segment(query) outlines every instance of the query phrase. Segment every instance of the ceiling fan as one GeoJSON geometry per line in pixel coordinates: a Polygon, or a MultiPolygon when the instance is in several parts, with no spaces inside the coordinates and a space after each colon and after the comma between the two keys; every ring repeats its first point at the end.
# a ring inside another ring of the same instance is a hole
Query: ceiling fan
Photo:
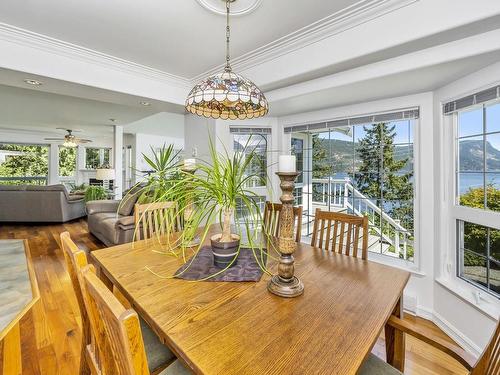
{"type": "Polygon", "coordinates": [[[79,138],[73,135],[73,132],[80,132],[80,130],[76,130],[60,128],[57,128],[57,129],[66,131],[68,133],[63,137],[65,138],[45,138],[45,140],[50,141],[63,141],[63,146],[66,147],[76,147],[80,144],[93,142],[91,141],[92,140],[79,138]]]}

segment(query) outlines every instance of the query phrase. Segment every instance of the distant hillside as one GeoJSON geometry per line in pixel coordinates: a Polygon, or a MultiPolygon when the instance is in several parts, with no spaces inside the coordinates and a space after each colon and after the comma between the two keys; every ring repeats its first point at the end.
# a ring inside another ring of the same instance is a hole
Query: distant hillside
{"type": "MultiPolygon", "coordinates": [[[[327,160],[320,163],[321,164],[326,164],[330,162],[334,162],[333,169],[334,173],[351,171],[352,167],[354,150],[358,145],[358,143],[354,143],[350,141],[346,141],[333,139],[332,140],[324,139],[320,139],[321,147],[326,150],[329,155],[331,151],[332,160],[327,160]]],[[[394,158],[397,160],[403,159],[408,157],[408,146],[395,146],[394,158]]],[[[360,160],[354,161],[356,171],[359,168],[360,160]]],[[[313,162],[318,163],[318,160],[313,162]]]]}
{"type": "MultiPolygon", "coordinates": [[[[483,167],[483,155],[482,146],[483,142],[480,140],[461,140],[459,149],[460,161],[459,159],[460,166],[460,170],[478,171],[482,171],[483,167]]],[[[500,170],[500,150],[496,149],[488,142],[486,142],[486,151],[488,159],[488,170],[500,170]]]]}
{"type": "MultiPolygon", "coordinates": [[[[332,156],[332,160],[326,160],[321,164],[332,162],[334,163],[334,172],[342,172],[350,170],[353,162],[353,148],[358,146],[349,141],[321,139],[320,140],[322,147],[326,150],[331,150],[332,156]]],[[[482,140],[461,140],[459,149],[461,170],[477,171],[481,171],[483,167],[482,140]]],[[[490,142],[486,142],[486,150],[488,157],[488,166],[490,170],[500,171],[500,150],[493,147],[490,142]]],[[[395,146],[395,159],[401,159],[407,157],[408,146],[395,146]]],[[[359,161],[356,161],[355,168],[359,167],[359,161]]],[[[328,155],[331,152],[327,151],[328,155]]]]}

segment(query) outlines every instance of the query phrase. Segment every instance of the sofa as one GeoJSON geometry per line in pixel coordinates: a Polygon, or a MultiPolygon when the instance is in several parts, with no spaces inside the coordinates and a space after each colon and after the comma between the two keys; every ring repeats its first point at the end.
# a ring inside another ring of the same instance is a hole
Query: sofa
{"type": "Polygon", "coordinates": [[[138,198],[139,193],[133,194],[126,194],[122,200],[107,200],[91,201],[87,202],[86,206],[88,218],[88,231],[96,237],[107,246],[112,246],[125,243],[132,242],[134,237],[135,226],[134,215],[134,206],[138,198]]]}
{"type": "Polygon", "coordinates": [[[71,195],[63,184],[43,186],[35,185],[0,185],[0,222],[41,222],[62,223],[82,217],[86,216],[84,197],[80,195],[71,195]]]}

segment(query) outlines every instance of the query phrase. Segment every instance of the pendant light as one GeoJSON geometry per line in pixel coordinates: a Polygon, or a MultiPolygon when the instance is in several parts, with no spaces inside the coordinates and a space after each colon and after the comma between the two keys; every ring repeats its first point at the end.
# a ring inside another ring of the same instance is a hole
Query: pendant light
{"type": "Polygon", "coordinates": [[[226,65],[222,72],[207,78],[198,84],[192,89],[187,98],[185,108],[190,113],[209,118],[222,119],[248,119],[260,117],[266,115],[269,110],[268,102],[260,89],[251,81],[233,72],[230,63],[230,0],[226,0],[226,65]]]}

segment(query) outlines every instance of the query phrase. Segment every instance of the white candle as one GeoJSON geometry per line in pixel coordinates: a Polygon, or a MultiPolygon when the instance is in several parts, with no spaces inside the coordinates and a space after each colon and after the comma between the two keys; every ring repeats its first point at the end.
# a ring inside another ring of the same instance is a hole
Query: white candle
{"type": "Polygon", "coordinates": [[[184,162],[184,167],[187,168],[192,168],[196,167],[196,159],[192,158],[190,159],[185,159],[184,162]]]}
{"type": "Polygon", "coordinates": [[[279,169],[278,167],[279,172],[296,172],[296,157],[293,155],[280,155],[279,158],[279,169]]]}

